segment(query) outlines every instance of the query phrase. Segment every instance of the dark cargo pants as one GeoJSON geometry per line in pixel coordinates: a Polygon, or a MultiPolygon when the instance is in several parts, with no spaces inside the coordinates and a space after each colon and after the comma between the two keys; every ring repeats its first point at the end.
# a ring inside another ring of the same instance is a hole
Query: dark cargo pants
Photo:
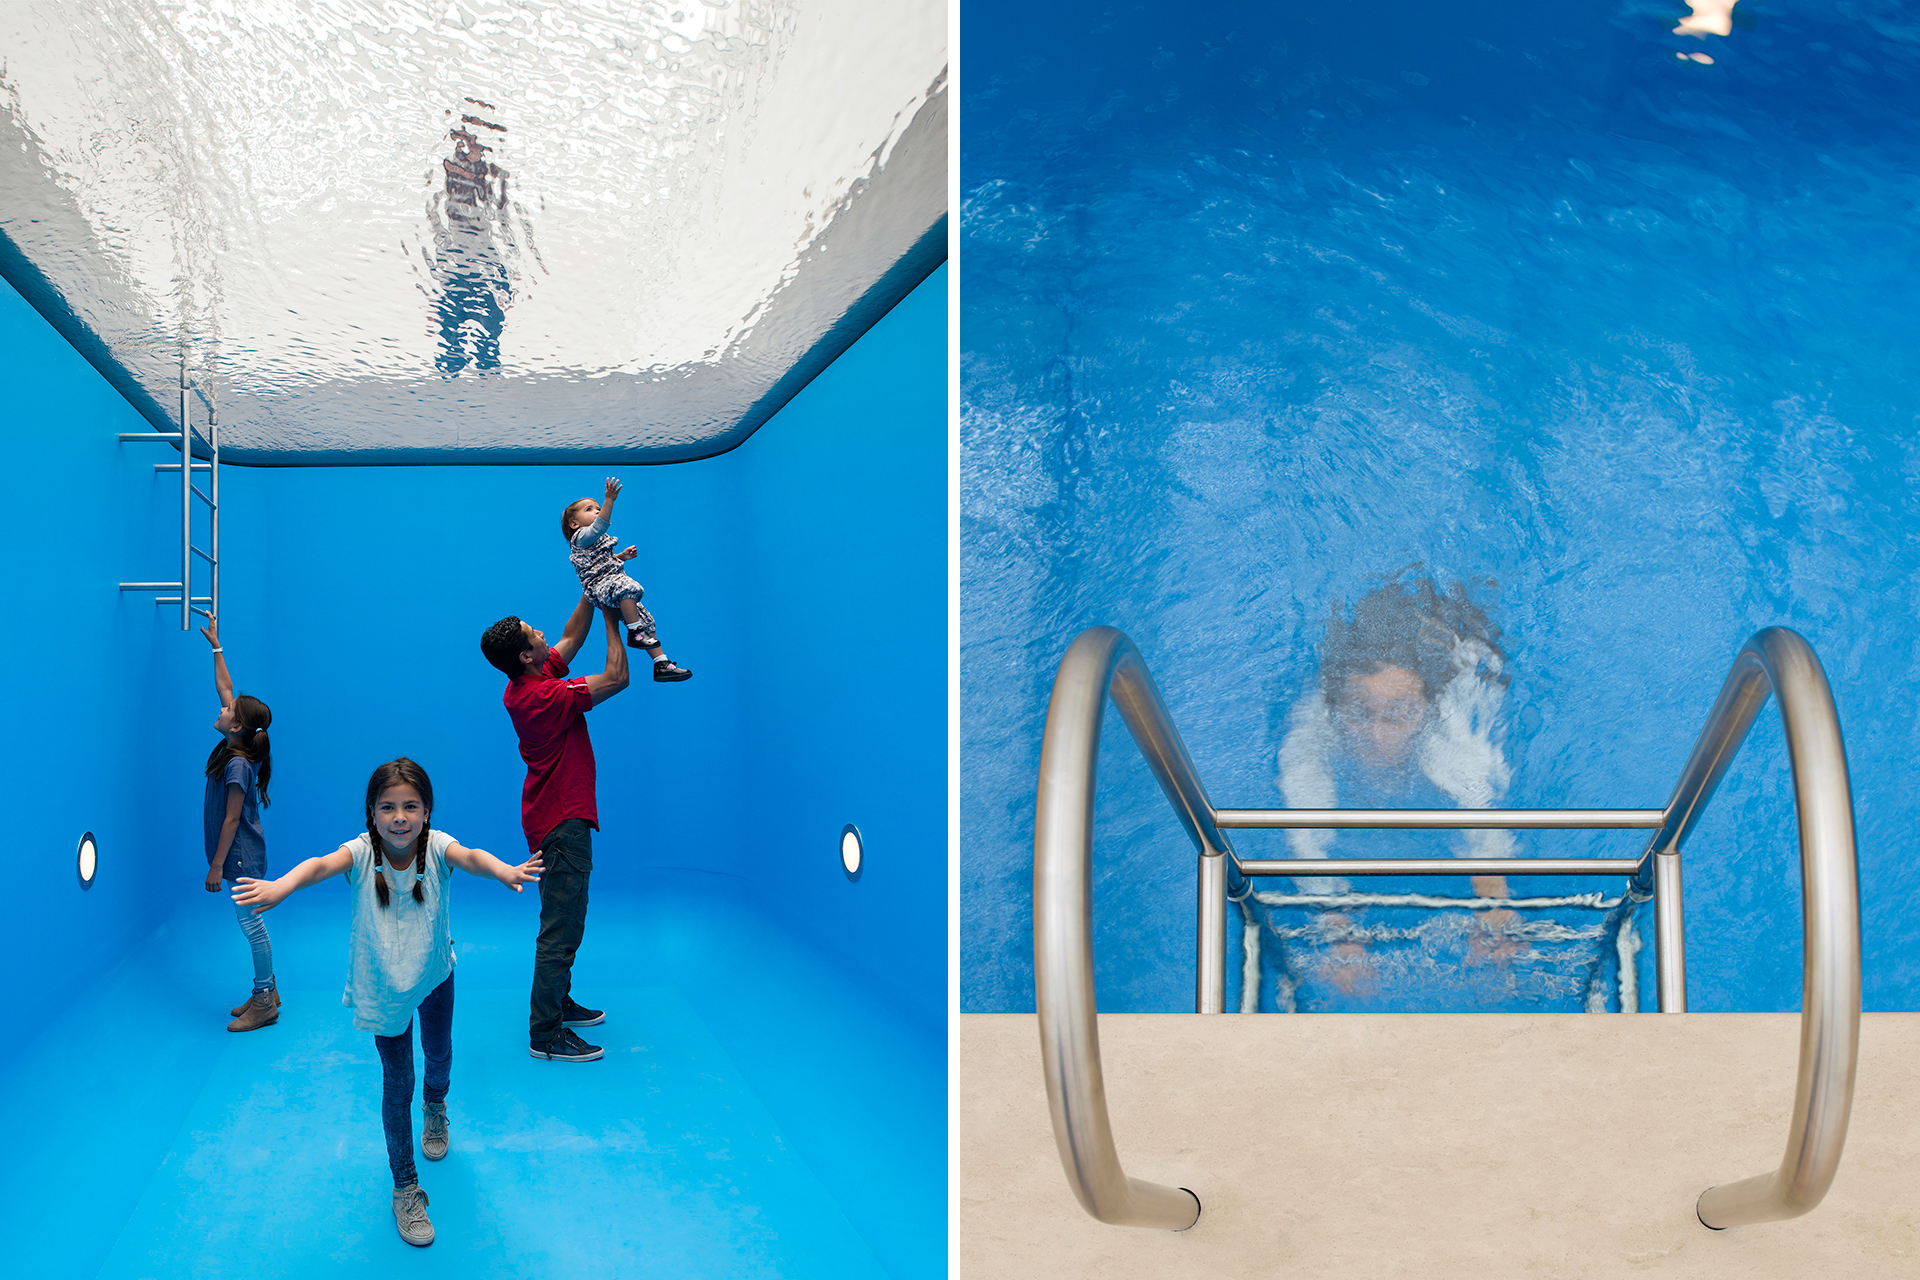
{"type": "Polygon", "coordinates": [[[529,1035],[531,1043],[544,1043],[562,1031],[563,1006],[571,990],[571,966],[583,936],[588,903],[588,885],[592,867],[591,828],[584,819],[565,819],[548,834],[540,849],[544,869],[540,874],[541,908],[531,995],[529,1035]]]}

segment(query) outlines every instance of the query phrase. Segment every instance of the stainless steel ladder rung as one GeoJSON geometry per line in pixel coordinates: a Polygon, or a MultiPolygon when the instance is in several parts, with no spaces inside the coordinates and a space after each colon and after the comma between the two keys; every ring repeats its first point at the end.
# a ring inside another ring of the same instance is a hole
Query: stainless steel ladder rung
{"type": "Polygon", "coordinates": [[[185,352],[181,357],[179,392],[179,431],[118,432],[120,442],[177,442],[182,454],[182,462],[153,464],[156,472],[179,472],[181,476],[181,569],[179,579],[171,582],[120,582],[120,591],[174,591],[182,594],[157,596],[154,603],[181,605],[181,630],[190,630],[195,614],[217,622],[219,607],[219,504],[220,456],[217,400],[209,393],[206,440],[210,457],[206,463],[195,461],[191,453],[195,434],[189,415],[189,383],[185,352]],[[209,550],[204,550],[192,543],[193,499],[197,497],[209,510],[209,550]],[[207,596],[192,595],[193,558],[196,554],[209,565],[209,586],[207,596]],[[210,492],[202,490],[192,482],[195,471],[208,475],[210,492]]]}

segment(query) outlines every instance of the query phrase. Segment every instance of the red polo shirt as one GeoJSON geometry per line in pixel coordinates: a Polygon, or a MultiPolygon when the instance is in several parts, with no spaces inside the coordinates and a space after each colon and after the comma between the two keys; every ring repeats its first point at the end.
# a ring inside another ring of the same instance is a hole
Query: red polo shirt
{"type": "Polygon", "coordinates": [[[592,707],[592,696],[584,677],[567,678],[568,664],[551,649],[540,673],[512,677],[502,697],[519,739],[520,753],[528,769],[522,797],[523,825],[530,851],[538,851],[542,841],[561,821],[580,817],[598,831],[595,795],[596,767],[584,713],[592,707]]]}

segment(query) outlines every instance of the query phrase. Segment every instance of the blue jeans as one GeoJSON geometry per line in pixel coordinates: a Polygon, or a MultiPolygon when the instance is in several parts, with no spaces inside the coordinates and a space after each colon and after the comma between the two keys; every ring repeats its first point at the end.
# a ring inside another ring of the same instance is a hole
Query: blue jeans
{"type": "MultiPolygon", "coordinates": [[[[255,914],[252,905],[234,903],[237,921],[251,948],[254,968],[253,990],[257,994],[274,988],[271,942],[262,916],[255,914]]],[[[238,887],[236,881],[228,880],[226,884],[230,893],[238,887]]]]}
{"type": "Polygon", "coordinates": [[[544,868],[538,885],[541,903],[530,1004],[529,1039],[533,1044],[544,1044],[563,1031],[564,1006],[571,989],[571,968],[584,934],[592,860],[591,829],[584,819],[563,820],[546,838],[540,850],[544,868]]]}
{"type": "MultiPolygon", "coordinates": [[[[374,1036],[383,1071],[382,1121],[395,1188],[415,1184],[417,1177],[413,1156],[412,1103],[415,1081],[413,1053],[413,1021],[397,1037],[374,1036]]],[[[443,1102],[449,1090],[451,1058],[451,1024],[454,1002],[454,980],[452,973],[423,1000],[417,1011],[423,1057],[426,1063],[423,1096],[426,1103],[443,1102]]]]}

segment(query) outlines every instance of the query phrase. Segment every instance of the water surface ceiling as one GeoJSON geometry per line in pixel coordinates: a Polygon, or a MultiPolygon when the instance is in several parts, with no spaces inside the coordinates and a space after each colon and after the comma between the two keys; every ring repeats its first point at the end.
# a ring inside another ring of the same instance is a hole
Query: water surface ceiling
{"type": "Polygon", "coordinates": [[[157,425],[176,423],[183,354],[198,424],[217,401],[223,457],[242,462],[680,460],[736,445],[945,256],[945,5],[936,0],[591,0],[585,3],[368,0],[88,0],[0,4],[0,270],[157,425]]]}

